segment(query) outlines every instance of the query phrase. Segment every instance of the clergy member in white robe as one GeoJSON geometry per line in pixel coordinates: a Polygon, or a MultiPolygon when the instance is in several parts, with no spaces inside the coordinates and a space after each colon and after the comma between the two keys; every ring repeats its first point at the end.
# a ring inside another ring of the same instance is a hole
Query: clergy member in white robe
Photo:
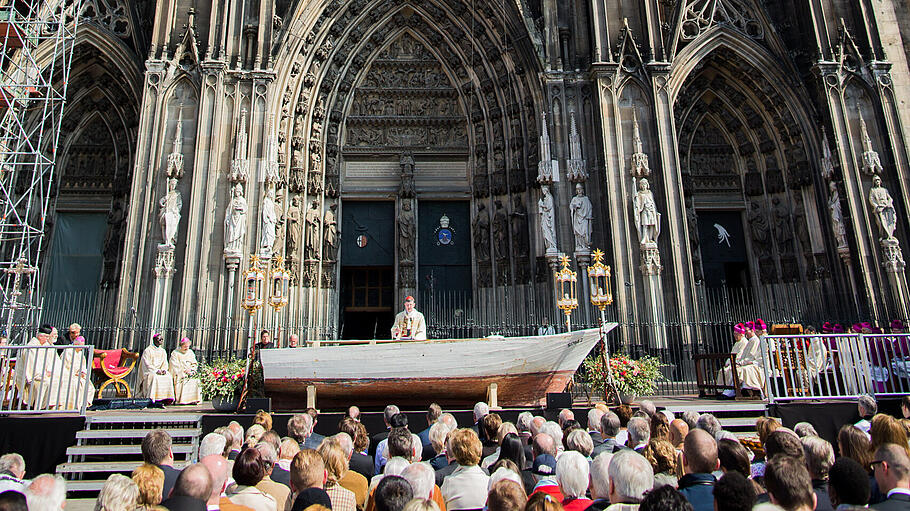
{"type": "Polygon", "coordinates": [[[20,390],[23,401],[32,409],[37,410],[44,409],[48,407],[55,372],[62,370],[62,365],[54,349],[39,349],[40,346],[49,346],[53,344],[51,338],[53,330],[49,325],[42,325],[35,338],[31,339],[27,345],[37,347],[33,349],[26,348],[19,351],[16,364],[17,384],[20,390]]]}
{"type": "Polygon", "coordinates": [[[173,380],[168,370],[168,359],[166,351],[162,346],[164,338],[159,334],[155,334],[151,343],[144,351],[140,361],[140,386],[139,395],[155,401],[173,401],[175,397],[173,380]]]}
{"type": "Polygon", "coordinates": [[[171,354],[169,367],[174,380],[174,385],[176,398],[175,404],[196,404],[202,401],[200,390],[199,383],[196,373],[198,365],[194,352],[190,349],[191,343],[190,339],[184,337],[180,342],[179,346],[171,354]]]}
{"type": "Polygon", "coordinates": [[[393,340],[427,340],[425,319],[423,314],[416,310],[415,305],[415,300],[412,296],[408,296],[405,300],[404,305],[404,311],[398,313],[394,320],[391,331],[393,340]]]}
{"type": "MultiPolygon", "coordinates": [[[[87,361],[88,349],[71,349],[64,352],[62,361],[63,370],[59,372],[61,391],[58,409],[74,410],[79,408],[80,401],[84,400],[87,407],[91,405],[95,397],[96,390],[91,381],[90,368],[87,361]]],[[[81,334],[81,326],[75,323],[70,325],[68,334],[72,345],[85,345],[85,339],[81,334]]]]}
{"type": "MultiPolygon", "coordinates": [[[[755,335],[751,321],[745,324],[741,323],[734,326],[734,337],[736,341],[732,349],[732,353],[736,354],[737,375],[741,388],[761,390],[764,388],[764,372],[762,368],[761,341],[755,335]]],[[[732,368],[728,362],[717,377],[726,385],[733,385],[732,368]]],[[[728,390],[725,394],[731,395],[734,391],[728,390]]]]}

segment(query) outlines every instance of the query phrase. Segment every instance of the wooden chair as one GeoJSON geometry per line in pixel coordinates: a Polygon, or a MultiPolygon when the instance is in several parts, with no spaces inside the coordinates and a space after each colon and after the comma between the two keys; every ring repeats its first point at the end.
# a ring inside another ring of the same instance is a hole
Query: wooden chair
{"type": "Polygon", "coordinates": [[[803,339],[778,339],[772,366],[772,374],[776,368],[783,379],[786,396],[804,396],[810,394],[811,389],[805,362],[805,352],[799,345],[803,339]]]}
{"type": "Polygon", "coordinates": [[[0,388],[5,389],[6,393],[0,397],[0,401],[4,409],[11,410],[16,406],[20,400],[19,391],[18,387],[15,382],[15,373],[16,359],[10,360],[4,358],[0,358],[0,374],[5,375],[5,382],[0,388]]]}
{"type": "Polygon", "coordinates": [[[713,354],[693,354],[692,358],[695,365],[699,398],[713,398],[726,390],[733,390],[737,399],[742,399],[741,385],[737,374],[736,353],[715,353],[713,354]],[[717,376],[728,360],[732,369],[732,385],[726,384],[717,376]]]}
{"type": "Polygon", "coordinates": [[[125,379],[133,370],[139,357],[139,353],[131,352],[125,348],[118,350],[94,350],[94,355],[92,369],[97,375],[105,380],[98,390],[97,394],[97,398],[101,398],[103,390],[108,386],[113,384],[119,398],[120,397],[132,397],[131,389],[125,379]],[[128,366],[123,365],[127,360],[131,360],[128,366]]]}

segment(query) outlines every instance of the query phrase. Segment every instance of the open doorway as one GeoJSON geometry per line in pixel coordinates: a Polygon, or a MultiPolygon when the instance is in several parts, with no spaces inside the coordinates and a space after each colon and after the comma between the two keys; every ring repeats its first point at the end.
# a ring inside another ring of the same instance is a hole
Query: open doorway
{"type": "Polygon", "coordinates": [[[390,337],[390,331],[394,316],[393,302],[394,290],[394,276],[392,267],[343,267],[341,278],[342,323],[341,328],[341,339],[384,339],[390,337]]]}

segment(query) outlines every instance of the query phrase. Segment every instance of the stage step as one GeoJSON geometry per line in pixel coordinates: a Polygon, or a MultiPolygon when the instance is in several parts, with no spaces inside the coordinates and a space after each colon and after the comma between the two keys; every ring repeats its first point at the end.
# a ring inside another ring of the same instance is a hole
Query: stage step
{"type": "MultiPolygon", "coordinates": [[[[78,445],[67,448],[67,455],[78,456],[95,456],[118,455],[141,455],[141,444],[133,445],[78,445]]],[[[182,454],[191,455],[196,447],[191,444],[172,444],[171,452],[175,455],[182,454]]]]}
{"type": "MultiPolygon", "coordinates": [[[[151,429],[96,429],[92,430],[85,430],[77,432],[77,439],[99,439],[122,438],[129,438],[140,439],[144,438],[151,429]]],[[[198,437],[201,433],[201,428],[162,428],[174,439],[192,437],[198,437]]]]}
{"type": "Polygon", "coordinates": [[[120,473],[127,476],[142,463],[141,442],[150,431],[161,428],[171,436],[173,453],[175,458],[174,467],[180,469],[194,461],[197,455],[201,434],[201,415],[182,412],[169,413],[158,411],[137,411],[130,412],[119,411],[109,414],[104,413],[87,416],[85,429],[76,433],[76,445],[67,448],[67,462],[57,466],[56,472],[66,477],[70,496],[90,498],[97,495],[109,474],[120,473]]]}

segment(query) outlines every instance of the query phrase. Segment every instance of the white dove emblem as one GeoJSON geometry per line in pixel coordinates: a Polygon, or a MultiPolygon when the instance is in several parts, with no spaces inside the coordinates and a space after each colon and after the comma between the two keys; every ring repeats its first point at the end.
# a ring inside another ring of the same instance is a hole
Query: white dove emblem
{"type": "Polygon", "coordinates": [[[718,244],[726,243],[729,248],[730,246],[730,241],[731,235],[724,227],[717,223],[712,226],[717,230],[718,234],[718,244]]]}

